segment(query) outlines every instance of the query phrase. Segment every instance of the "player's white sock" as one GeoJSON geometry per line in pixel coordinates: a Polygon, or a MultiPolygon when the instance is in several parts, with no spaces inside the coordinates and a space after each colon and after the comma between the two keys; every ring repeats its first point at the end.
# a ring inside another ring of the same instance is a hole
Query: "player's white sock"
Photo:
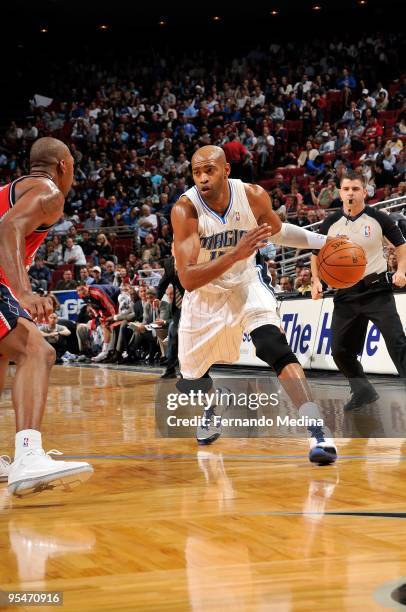
{"type": "MultiPolygon", "coordinates": [[[[317,404],[309,401],[304,403],[299,409],[299,417],[307,417],[310,419],[312,419],[324,421],[317,404]]],[[[319,426],[315,425],[311,425],[307,427],[308,431],[314,436],[315,432],[322,431],[326,437],[331,438],[332,436],[331,432],[327,426],[323,424],[319,426]]]]}
{"type": "Polygon", "coordinates": [[[41,432],[31,429],[22,430],[17,433],[15,439],[15,458],[26,452],[31,449],[42,449],[42,439],[41,432]]]}

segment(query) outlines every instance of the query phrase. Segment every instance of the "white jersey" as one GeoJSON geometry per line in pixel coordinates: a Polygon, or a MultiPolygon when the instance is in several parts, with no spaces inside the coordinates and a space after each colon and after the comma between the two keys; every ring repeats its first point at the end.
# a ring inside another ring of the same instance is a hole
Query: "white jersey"
{"type": "MultiPolygon", "coordinates": [[[[200,250],[197,263],[204,263],[217,258],[236,246],[244,234],[258,226],[248,200],[243,182],[238,179],[228,179],[230,198],[228,206],[223,216],[211,209],[195,186],[190,189],[183,194],[192,202],[196,209],[198,216],[198,231],[200,239],[200,250]]],[[[257,277],[255,255],[249,258],[235,263],[231,268],[220,276],[214,281],[201,288],[206,291],[216,291],[230,289],[242,283],[247,282],[257,277]]]]}

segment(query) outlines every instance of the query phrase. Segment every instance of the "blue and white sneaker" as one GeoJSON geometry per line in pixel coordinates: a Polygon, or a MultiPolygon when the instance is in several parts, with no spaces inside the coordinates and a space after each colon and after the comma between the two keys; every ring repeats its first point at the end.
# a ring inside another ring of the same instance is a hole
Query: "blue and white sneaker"
{"type": "Polygon", "coordinates": [[[209,409],[204,411],[202,418],[202,424],[197,427],[196,438],[199,445],[208,445],[212,443],[220,437],[222,430],[221,421],[221,417],[215,414],[213,407],[209,409]]]}
{"type": "Polygon", "coordinates": [[[328,465],[335,462],[337,459],[337,450],[333,438],[327,438],[321,428],[315,428],[311,431],[312,435],[309,441],[310,443],[310,447],[309,458],[310,462],[320,465],[328,465]]]}

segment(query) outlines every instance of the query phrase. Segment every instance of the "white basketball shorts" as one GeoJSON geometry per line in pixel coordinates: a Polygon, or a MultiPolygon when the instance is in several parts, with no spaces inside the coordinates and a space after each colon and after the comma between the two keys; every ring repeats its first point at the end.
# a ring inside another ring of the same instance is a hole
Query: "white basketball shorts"
{"type": "Polygon", "coordinates": [[[251,332],[255,329],[264,325],[273,324],[280,328],[280,320],[277,310],[277,303],[272,291],[259,276],[246,283],[242,283],[234,288],[218,293],[208,292],[201,288],[190,293],[186,291],[182,303],[182,310],[179,331],[179,358],[181,372],[184,378],[191,379],[200,378],[214,363],[232,363],[238,361],[243,332],[251,332]]]}

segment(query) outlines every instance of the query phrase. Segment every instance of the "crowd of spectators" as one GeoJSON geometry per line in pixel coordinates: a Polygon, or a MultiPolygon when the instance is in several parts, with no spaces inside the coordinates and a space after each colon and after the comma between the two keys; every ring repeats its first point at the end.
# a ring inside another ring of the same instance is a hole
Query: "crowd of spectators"
{"type": "MultiPolygon", "coordinates": [[[[51,104],[45,107],[32,102],[25,118],[11,122],[2,137],[0,153],[1,182],[5,183],[28,173],[28,149],[39,136],[52,135],[68,142],[75,160],[75,183],[66,200],[65,214],[54,227],[29,272],[34,290],[67,290],[82,286],[111,286],[120,293],[125,286],[137,300],[142,286],[153,292],[159,286],[164,259],[171,256],[170,208],[192,183],[190,160],[196,148],[212,143],[224,148],[233,176],[259,183],[270,192],[275,210],[283,220],[302,226],[312,225],[341,204],[338,191],[340,176],[350,166],[366,178],[369,203],[406,195],[406,77],[404,71],[405,36],[376,34],[353,39],[316,40],[304,43],[271,44],[265,51],[259,47],[244,56],[221,61],[213,54],[171,58],[154,57],[130,60],[122,66],[109,66],[92,63],[68,67],[63,76],[49,74],[51,104]]],[[[281,252],[270,245],[263,251],[275,291],[308,293],[311,275],[306,265],[287,276],[281,275],[281,252]]],[[[111,340],[98,338],[102,354],[111,340]]]]}

